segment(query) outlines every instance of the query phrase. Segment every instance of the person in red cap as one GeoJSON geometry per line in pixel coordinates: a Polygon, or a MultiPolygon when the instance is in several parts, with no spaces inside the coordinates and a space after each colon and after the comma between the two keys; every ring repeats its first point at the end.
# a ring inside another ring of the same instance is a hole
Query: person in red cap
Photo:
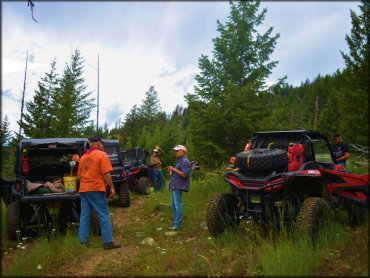
{"type": "Polygon", "coordinates": [[[79,232],[79,242],[83,244],[87,243],[90,225],[90,219],[92,210],[96,210],[100,223],[104,249],[108,249],[121,248],[120,244],[113,243],[111,224],[108,203],[106,196],[107,185],[110,187],[110,197],[114,196],[115,192],[111,176],[113,169],[107,154],[103,150],[103,143],[99,136],[93,136],[90,142],[90,147],[82,157],[80,160],[78,171],[78,176],[80,180],[80,185],[79,190],[81,202],[81,210],[79,232]]]}
{"type": "Polygon", "coordinates": [[[181,228],[181,224],[183,216],[182,203],[182,191],[188,192],[190,185],[190,165],[189,161],[185,155],[186,153],[186,148],[182,145],[177,145],[171,150],[175,151],[176,157],[178,161],[176,167],[168,166],[167,167],[168,172],[172,173],[172,177],[169,185],[169,189],[172,190],[171,206],[174,214],[174,222],[173,226],[167,229],[171,231],[176,231],[181,228]]]}
{"type": "Polygon", "coordinates": [[[349,149],[348,145],[344,142],[343,141],[341,135],[338,133],[334,133],[332,137],[333,142],[334,140],[333,152],[335,156],[338,163],[338,164],[342,164],[345,169],[346,167],[346,161],[350,156],[349,149]]]}

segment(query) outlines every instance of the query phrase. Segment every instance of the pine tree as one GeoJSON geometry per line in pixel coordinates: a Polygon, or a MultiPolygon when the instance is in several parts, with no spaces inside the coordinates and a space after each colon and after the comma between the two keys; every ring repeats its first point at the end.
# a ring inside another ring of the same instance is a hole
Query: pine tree
{"type": "Polygon", "coordinates": [[[154,130],[159,126],[162,128],[166,122],[166,118],[165,113],[161,111],[161,107],[157,92],[155,91],[152,85],[146,93],[146,97],[142,100],[142,104],[138,107],[134,105],[126,116],[121,131],[121,136],[123,136],[123,143],[127,142],[128,138],[131,138],[131,144],[136,145],[142,147],[138,141],[144,126],[148,134],[153,134],[154,130]]]}
{"type": "Polygon", "coordinates": [[[161,107],[160,102],[158,98],[158,93],[155,91],[153,86],[152,85],[146,93],[146,98],[143,100],[139,110],[140,115],[148,122],[151,122],[156,119],[157,115],[161,112],[161,107]]]}
{"type": "Polygon", "coordinates": [[[155,143],[160,146],[164,153],[162,157],[161,158],[162,166],[175,165],[176,165],[176,159],[175,155],[173,151],[171,151],[173,147],[179,144],[185,145],[185,141],[184,137],[181,136],[181,132],[179,127],[176,122],[177,121],[170,121],[168,125],[165,126],[162,130],[162,134],[161,139],[159,143],[155,143]]]}
{"type": "Polygon", "coordinates": [[[9,122],[6,114],[5,117],[1,119],[0,133],[1,149],[1,165],[0,169],[1,171],[0,175],[6,179],[14,178],[15,153],[18,141],[18,137],[13,137],[9,128],[9,122]]]}
{"type": "Polygon", "coordinates": [[[38,89],[36,90],[32,101],[26,102],[26,109],[27,111],[24,115],[24,119],[21,124],[23,130],[25,135],[31,138],[38,138],[55,137],[55,131],[51,126],[53,114],[54,112],[52,108],[52,100],[55,95],[58,82],[58,78],[56,72],[56,61],[54,57],[50,65],[50,72],[46,73],[44,77],[38,83],[38,89]]]}
{"type": "Polygon", "coordinates": [[[81,136],[86,128],[92,124],[92,120],[90,120],[90,113],[95,106],[93,103],[94,99],[90,98],[92,92],[86,92],[87,87],[85,84],[85,80],[83,77],[83,71],[84,61],[78,49],[76,49],[71,57],[70,65],[66,65],[63,75],[59,82],[59,86],[56,91],[53,104],[54,115],[52,124],[56,134],[60,137],[72,137],[81,136]]]}
{"type": "Polygon", "coordinates": [[[120,135],[123,139],[123,145],[132,147],[136,145],[139,137],[140,131],[142,131],[143,123],[139,113],[139,108],[135,104],[131,109],[129,113],[127,113],[124,121],[122,124],[123,126],[120,132],[120,135]]]}
{"type": "Polygon", "coordinates": [[[342,108],[341,114],[342,118],[342,132],[346,140],[359,144],[368,145],[369,127],[369,85],[370,81],[369,68],[369,56],[370,48],[369,43],[370,31],[370,2],[366,1],[361,1],[359,16],[352,9],[350,12],[352,24],[351,34],[346,36],[346,40],[349,47],[349,54],[341,52],[344,60],[347,67],[348,73],[346,81],[346,88],[340,101],[342,108]]]}
{"type": "Polygon", "coordinates": [[[259,125],[258,124],[268,113],[268,108],[271,104],[268,97],[272,89],[282,84],[283,80],[271,87],[267,87],[266,80],[276,65],[278,61],[270,61],[269,57],[276,45],[279,34],[272,35],[273,27],[269,28],[263,35],[257,32],[256,27],[262,24],[267,10],[258,11],[261,2],[241,1],[239,2],[230,2],[230,14],[228,20],[224,25],[217,21],[220,36],[213,39],[214,47],[212,60],[205,55],[201,56],[199,60],[200,73],[195,78],[198,84],[195,88],[195,94],[188,94],[186,98],[190,112],[190,121],[188,129],[194,149],[194,153],[199,159],[211,161],[220,161],[227,158],[227,154],[234,153],[244,147],[246,142],[259,125]],[[208,151],[212,159],[199,157],[200,154],[208,151]]]}
{"type": "Polygon", "coordinates": [[[142,129],[141,135],[139,137],[138,142],[138,146],[139,146],[145,149],[150,149],[150,144],[149,139],[150,141],[150,135],[145,125],[142,129]]]}
{"type": "Polygon", "coordinates": [[[9,123],[7,115],[6,114],[4,118],[5,119],[1,118],[1,122],[0,135],[1,146],[4,147],[8,144],[11,138],[11,132],[9,129],[9,123]]]}

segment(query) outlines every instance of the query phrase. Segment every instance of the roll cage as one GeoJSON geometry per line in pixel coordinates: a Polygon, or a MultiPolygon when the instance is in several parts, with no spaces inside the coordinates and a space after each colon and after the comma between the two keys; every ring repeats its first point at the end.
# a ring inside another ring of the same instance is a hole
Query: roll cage
{"type": "Polygon", "coordinates": [[[309,130],[290,130],[288,131],[277,131],[259,132],[255,132],[253,135],[251,149],[264,148],[278,148],[282,149],[287,150],[290,143],[298,143],[303,145],[305,150],[306,154],[312,156],[311,160],[316,161],[314,147],[312,141],[315,140],[320,140],[325,142],[330,152],[331,158],[335,164],[337,163],[336,158],[333,154],[329,141],[327,136],[317,131],[309,130]]]}

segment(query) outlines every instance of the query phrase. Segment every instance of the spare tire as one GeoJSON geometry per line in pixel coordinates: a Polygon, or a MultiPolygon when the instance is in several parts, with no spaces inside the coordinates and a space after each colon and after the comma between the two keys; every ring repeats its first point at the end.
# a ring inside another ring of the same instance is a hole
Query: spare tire
{"type": "Polygon", "coordinates": [[[6,213],[6,229],[8,237],[11,240],[19,240],[21,236],[22,225],[21,214],[21,206],[19,201],[14,201],[8,205],[6,213]]]}
{"type": "Polygon", "coordinates": [[[125,207],[129,207],[130,205],[130,200],[129,189],[127,183],[125,183],[121,182],[119,185],[119,192],[118,196],[119,196],[118,202],[120,206],[125,207]]]}
{"type": "Polygon", "coordinates": [[[275,171],[279,172],[283,171],[287,167],[288,161],[287,151],[280,149],[251,149],[253,150],[244,151],[236,155],[236,166],[243,171],[255,171],[260,172],[275,171]]]}

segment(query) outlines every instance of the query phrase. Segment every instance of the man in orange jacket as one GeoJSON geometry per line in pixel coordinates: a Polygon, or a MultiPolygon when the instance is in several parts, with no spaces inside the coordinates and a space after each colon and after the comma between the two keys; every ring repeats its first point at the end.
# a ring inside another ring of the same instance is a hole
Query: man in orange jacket
{"type": "Polygon", "coordinates": [[[96,210],[100,223],[104,249],[108,249],[121,248],[120,244],[113,243],[111,224],[108,203],[106,196],[107,185],[110,187],[110,197],[114,196],[115,192],[110,172],[113,171],[111,164],[107,155],[103,150],[103,144],[101,139],[97,136],[93,136],[90,142],[90,147],[82,157],[79,164],[78,172],[78,176],[80,180],[80,185],[79,190],[81,201],[81,210],[79,232],[79,242],[83,244],[88,242],[88,237],[90,225],[90,219],[92,210],[96,210]]]}

